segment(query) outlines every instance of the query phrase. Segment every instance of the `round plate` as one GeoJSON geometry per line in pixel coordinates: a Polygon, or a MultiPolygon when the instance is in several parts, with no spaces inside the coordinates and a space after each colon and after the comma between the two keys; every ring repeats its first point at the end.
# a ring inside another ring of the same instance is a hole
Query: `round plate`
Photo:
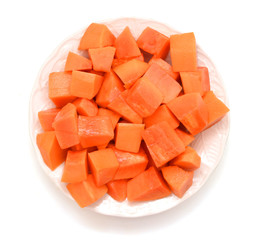
{"type": "MultiPolygon", "coordinates": [[[[201,157],[202,160],[200,169],[195,170],[193,184],[181,199],[178,198],[173,194],[166,198],[153,201],[133,203],[126,201],[120,203],[114,200],[107,194],[104,197],[88,207],[87,208],[99,213],[107,215],[127,217],[137,217],[155,214],[173,208],[196,193],[204,184],[215,168],[221,159],[228,135],[229,129],[229,115],[227,115],[221,121],[205,131],[197,135],[192,145],[201,157]]],[[[69,50],[85,56],[85,52],[77,50],[80,39],[86,29],[82,30],[68,38],[53,52],[41,69],[37,78],[31,95],[30,104],[30,136],[36,152],[38,161],[43,169],[49,177],[63,193],[66,196],[70,198],[74,201],[66,188],[66,184],[60,181],[64,165],[64,163],[53,172],[46,166],[36,145],[36,135],[42,131],[37,115],[39,111],[54,107],[48,96],[48,77],[49,73],[57,71],[64,71],[65,63],[69,50]]],[[[118,36],[127,25],[130,28],[133,35],[136,39],[147,26],[155,29],[167,36],[179,32],[158,22],[140,19],[128,18],[123,18],[115,20],[104,22],[116,37],[118,36]]],[[[207,66],[209,70],[211,88],[219,99],[220,98],[228,106],[227,97],[222,82],[221,78],[209,57],[205,54],[201,48],[197,45],[198,66],[207,66]]],[[[169,54],[166,61],[170,62],[169,54]]]]}

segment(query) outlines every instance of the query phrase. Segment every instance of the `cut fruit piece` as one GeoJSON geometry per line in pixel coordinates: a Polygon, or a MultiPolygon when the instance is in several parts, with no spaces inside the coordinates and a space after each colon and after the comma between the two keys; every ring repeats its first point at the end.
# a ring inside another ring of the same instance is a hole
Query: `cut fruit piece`
{"type": "Polygon", "coordinates": [[[56,116],[60,110],[61,109],[53,108],[51,109],[43,110],[38,112],[38,118],[42,127],[44,131],[53,131],[52,124],[56,116]]]}
{"type": "Polygon", "coordinates": [[[112,123],[110,118],[106,116],[95,116],[91,117],[81,116],[81,114],[78,118],[78,133],[82,147],[85,148],[102,145],[107,144],[114,137],[114,133],[112,123]]]}
{"type": "Polygon", "coordinates": [[[151,156],[157,168],[162,166],[170,160],[177,156],[181,153],[185,151],[185,147],[183,143],[174,130],[170,127],[168,123],[164,121],[151,126],[151,127],[145,129],[143,133],[142,132],[142,137],[144,140],[146,144],[151,156]]]}
{"type": "Polygon", "coordinates": [[[112,148],[119,162],[119,167],[114,177],[114,180],[123,179],[128,179],[133,178],[139,174],[144,171],[148,163],[148,160],[146,155],[143,149],[141,147],[139,152],[137,153],[133,153],[119,150],[112,146],[112,148]]]}
{"type": "Polygon", "coordinates": [[[198,67],[198,71],[201,72],[201,76],[202,88],[204,93],[210,91],[210,85],[209,72],[207,67],[198,67]]]}
{"type": "Polygon", "coordinates": [[[182,130],[178,128],[176,128],[175,131],[179,138],[181,139],[185,146],[187,146],[191,143],[192,143],[195,138],[193,135],[188,132],[184,130],[182,130]]]}
{"type": "Polygon", "coordinates": [[[108,194],[114,199],[119,202],[123,202],[126,199],[127,195],[127,180],[121,179],[123,180],[117,180],[111,181],[107,183],[108,190],[108,194]]]}
{"type": "Polygon", "coordinates": [[[80,41],[80,44],[78,48],[80,50],[86,50],[92,48],[99,48],[109,46],[113,46],[115,41],[115,37],[107,27],[105,24],[92,23],[86,30],[83,36],[80,41]]]}
{"type": "Polygon", "coordinates": [[[170,36],[170,53],[172,62],[173,70],[173,71],[177,72],[196,71],[197,69],[197,59],[196,46],[196,42],[195,37],[193,32],[189,32],[191,33],[175,34],[170,36]]]}
{"type": "Polygon", "coordinates": [[[132,179],[128,181],[127,188],[127,197],[129,201],[149,201],[158,199],[163,198],[170,195],[171,193],[170,189],[169,189],[161,175],[154,167],[150,167],[150,168],[132,179]]]}
{"type": "Polygon", "coordinates": [[[79,151],[68,151],[66,160],[61,181],[63,182],[70,183],[74,183],[83,181],[87,179],[88,172],[87,159],[87,150],[83,150],[79,151]]]}
{"type": "Polygon", "coordinates": [[[113,128],[114,130],[116,126],[116,125],[118,122],[121,116],[121,115],[112,111],[108,109],[103,108],[99,108],[98,113],[97,115],[100,116],[108,116],[111,120],[113,128]]]}
{"type": "Polygon", "coordinates": [[[57,115],[52,125],[55,131],[58,142],[61,148],[64,149],[71,147],[75,145],[79,144],[78,130],[77,123],[77,116],[76,107],[71,103],[66,104],[57,115]]]}
{"type": "Polygon", "coordinates": [[[186,171],[181,168],[180,168],[177,166],[167,166],[169,167],[164,167],[161,169],[164,178],[168,184],[171,190],[177,197],[182,198],[185,193],[191,186],[193,182],[193,175],[194,175],[193,171],[186,171]]]}
{"type": "Polygon", "coordinates": [[[126,101],[132,109],[138,113],[142,118],[145,118],[153,114],[160,105],[163,99],[163,97],[159,89],[153,84],[145,77],[143,77],[136,82],[128,92],[127,95],[126,101]]]}
{"type": "Polygon", "coordinates": [[[48,131],[46,132],[37,134],[36,141],[38,147],[40,151],[42,157],[46,165],[53,171],[61,164],[65,161],[66,157],[66,150],[61,149],[58,142],[54,131],[48,131]]]}
{"type": "Polygon", "coordinates": [[[85,98],[77,98],[73,103],[76,107],[78,114],[85,116],[96,116],[98,112],[98,108],[96,103],[92,100],[89,100],[85,98]]]}
{"type": "Polygon", "coordinates": [[[121,123],[118,123],[116,129],[115,142],[115,146],[117,149],[129,152],[137,153],[139,151],[142,138],[142,136],[141,136],[145,126],[144,124],[121,123]]]}
{"type": "Polygon", "coordinates": [[[186,128],[192,135],[196,135],[200,132],[207,126],[209,117],[208,118],[209,112],[208,114],[207,106],[199,93],[188,93],[190,94],[185,94],[181,96],[174,99],[167,104],[168,107],[178,119],[186,128]]]}
{"type": "Polygon", "coordinates": [[[179,126],[179,122],[177,118],[173,115],[166,105],[165,104],[160,106],[159,106],[155,112],[150,116],[146,118],[144,118],[144,122],[146,127],[147,128],[155,124],[160,122],[165,121],[170,125],[170,127],[174,129],[178,127],[179,126]]]}
{"type": "Polygon", "coordinates": [[[125,88],[129,88],[145,73],[148,68],[148,64],[142,61],[136,59],[132,59],[132,60],[126,62],[120,65],[119,65],[113,69],[116,74],[117,74],[124,84],[125,88]]]}
{"type": "Polygon", "coordinates": [[[102,47],[104,48],[89,49],[88,52],[93,66],[93,70],[97,71],[106,72],[110,72],[116,49],[113,47],[102,47]]]}
{"type": "Polygon", "coordinates": [[[166,58],[167,54],[168,54],[170,46],[170,42],[169,37],[168,37],[153,29],[149,27],[148,27],[146,28],[145,28],[139,37],[137,41],[137,43],[140,49],[144,50],[144,51],[153,55],[160,58],[166,58]]]}
{"type": "Polygon", "coordinates": [[[185,94],[189,93],[193,93],[195,92],[200,93],[201,97],[204,93],[202,83],[202,73],[198,71],[194,71],[196,72],[180,72],[180,75],[183,88],[185,94]]]}
{"type": "Polygon", "coordinates": [[[79,55],[72,52],[68,52],[70,53],[68,54],[65,66],[65,71],[84,70],[91,70],[92,68],[92,64],[90,60],[84,57],[79,55]]]}
{"type": "Polygon", "coordinates": [[[90,205],[95,202],[101,198],[106,194],[108,190],[106,185],[99,187],[96,186],[92,175],[90,174],[89,173],[87,180],[77,183],[68,183],[67,188],[73,198],[81,208],[83,208],[90,205]]]}
{"type": "Polygon", "coordinates": [[[178,96],[182,89],[182,88],[178,82],[174,79],[162,68],[157,64],[153,62],[145,74],[144,77],[146,78],[158,88],[164,97],[162,103],[166,103],[178,96]]]}
{"type": "Polygon", "coordinates": [[[58,108],[60,108],[64,106],[68,103],[74,101],[76,98],[76,96],[72,95],[70,90],[72,74],[71,73],[61,72],[53,72],[49,74],[49,97],[56,106],[58,108]]]}
{"type": "Polygon", "coordinates": [[[108,149],[103,149],[89,153],[88,152],[88,157],[90,169],[91,170],[97,186],[101,186],[107,183],[112,180],[113,180],[115,174],[119,166],[119,163],[114,152],[111,148],[106,148],[108,149]]]}
{"type": "Polygon", "coordinates": [[[103,77],[97,74],[90,73],[78,71],[73,71],[72,73],[72,77],[70,89],[72,95],[78,97],[84,98],[91,99],[94,97],[95,97],[99,90],[103,81],[103,77]]]}

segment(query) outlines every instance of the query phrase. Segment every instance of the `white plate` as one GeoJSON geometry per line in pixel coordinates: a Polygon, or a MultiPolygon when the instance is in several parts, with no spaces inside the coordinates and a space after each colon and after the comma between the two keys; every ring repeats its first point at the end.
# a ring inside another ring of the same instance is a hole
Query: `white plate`
{"type": "MultiPolygon", "coordinates": [[[[131,203],[127,201],[120,203],[112,199],[110,196],[106,195],[101,199],[87,208],[102,214],[109,215],[127,217],[137,217],[155,214],[172,208],[176,206],[193,195],[202,187],[221,159],[228,135],[229,131],[229,114],[218,123],[209,129],[198,135],[192,145],[195,148],[202,159],[201,168],[195,171],[193,184],[181,199],[177,198],[173,194],[163,199],[152,201],[135,203],[131,203]]],[[[41,69],[37,78],[31,95],[30,104],[30,135],[37,155],[37,159],[43,169],[49,177],[63,193],[66,196],[73,200],[66,188],[66,185],[60,181],[64,165],[64,163],[53,172],[46,166],[36,145],[36,134],[42,131],[37,115],[38,111],[54,107],[53,103],[48,99],[48,76],[51,72],[64,70],[65,61],[69,51],[72,51],[83,55],[83,52],[77,50],[79,42],[85,30],[85,28],[65,40],[51,55],[41,69]]],[[[114,34],[116,36],[123,30],[125,26],[129,26],[133,35],[137,39],[141,32],[148,26],[149,26],[168,36],[179,32],[158,22],[140,19],[128,18],[123,18],[115,20],[104,22],[114,34]]],[[[198,66],[207,66],[209,68],[211,88],[214,92],[224,103],[228,105],[227,98],[222,82],[221,78],[209,57],[205,54],[201,48],[197,45],[198,66]]],[[[167,61],[170,61],[170,57],[167,57],[167,61]]]]}

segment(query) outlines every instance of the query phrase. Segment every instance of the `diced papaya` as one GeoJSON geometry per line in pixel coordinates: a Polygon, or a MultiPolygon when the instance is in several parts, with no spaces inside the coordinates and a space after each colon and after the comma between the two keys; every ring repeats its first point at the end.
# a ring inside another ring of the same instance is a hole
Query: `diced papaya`
{"type": "Polygon", "coordinates": [[[44,131],[53,131],[52,124],[56,116],[60,110],[61,109],[53,108],[51,109],[43,110],[38,112],[38,118],[42,127],[44,131]]]}
{"type": "Polygon", "coordinates": [[[106,148],[108,149],[103,149],[89,153],[88,156],[89,163],[90,169],[91,170],[97,186],[101,186],[112,180],[113,180],[115,174],[119,166],[119,163],[114,152],[112,148],[106,148]]]}
{"type": "Polygon", "coordinates": [[[147,52],[157,57],[165,59],[169,51],[170,46],[170,42],[169,37],[168,37],[157,31],[156,30],[149,27],[146,27],[143,31],[139,37],[137,41],[138,47],[146,52],[147,52]]]}
{"type": "Polygon", "coordinates": [[[187,129],[192,135],[196,135],[200,132],[207,126],[209,117],[208,118],[209,112],[208,114],[207,106],[199,93],[188,93],[190,94],[185,94],[181,96],[174,99],[167,104],[168,107],[178,119],[187,129]]]}
{"type": "Polygon", "coordinates": [[[162,58],[152,57],[148,63],[150,66],[154,63],[157,64],[168,73],[171,77],[177,81],[179,78],[180,77],[179,72],[175,72],[173,71],[173,67],[168,63],[164,60],[162,58]]]}
{"type": "Polygon", "coordinates": [[[142,148],[141,147],[138,153],[133,153],[119,150],[112,146],[112,148],[119,162],[119,167],[114,177],[114,180],[123,179],[129,179],[134,177],[144,171],[148,163],[148,159],[147,156],[142,148]]]}
{"type": "Polygon", "coordinates": [[[78,130],[77,125],[77,116],[76,107],[71,103],[66,104],[57,115],[52,125],[56,133],[56,136],[58,141],[61,148],[64,149],[71,147],[77,144],[79,144],[78,130]]]}
{"type": "Polygon", "coordinates": [[[80,55],[76,54],[72,52],[69,52],[65,65],[65,71],[83,70],[91,70],[92,68],[92,64],[90,60],[80,55]]]}
{"type": "Polygon", "coordinates": [[[153,125],[148,128],[146,128],[142,134],[142,138],[143,138],[146,144],[151,156],[155,163],[156,167],[160,167],[181,153],[185,151],[185,147],[183,142],[181,140],[176,133],[174,129],[171,128],[167,122],[164,121],[153,125]]]}
{"type": "Polygon", "coordinates": [[[70,183],[74,183],[83,181],[87,179],[88,172],[87,159],[87,150],[83,150],[79,151],[68,151],[66,160],[61,181],[63,182],[70,183]]]}
{"type": "Polygon", "coordinates": [[[142,53],[141,54],[141,55],[136,57],[128,58],[114,58],[112,63],[112,67],[113,69],[118,66],[133,59],[136,59],[141,61],[144,62],[144,57],[142,53]]]}
{"type": "Polygon", "coordinates": [[[113,128],[114,130],[116,126],[121,116],[121,115],[108,109],[103,108],[99,108],[98,113],[97,115],[100,116],[108,116],[111,120],[113,128]]]}
{"type": "Polygon", "coordinates": [[[179,83],[175,80],[162,68],[157,64],[153,63],[148,69],[144,76],[159,89],[163,96],[164,97],[162,103],[166,103],[178,96],[178,95],[182,89],[182,88],[179,83]]]}
{"type": "Polygon", "coordinates": [[[89,173],[87,180],[81,182],[75,183],[68,183],[67,188],[73,198],[81,208],[87,207],[101,198],[106,194],[108,190],[106,185],[105,185],[98,187],[95,183],[92,175],[90,174],[89,173]]]}
{"type": "Polygon", "coordinates": [[[183,88],[185,94],[190,93],[198,92],[202,97],[204,93],[202,83],[202,73],[199,71],[195,71],[193,72],[180,72],[180,75],[183,88]]]}
{"type": "Polygon", "coordinates": [[[142,123],[142,117],[137,114],[127,103],[123,96],[120,94],[119,96],[115,98],[115,100],[111,102],[108,106],[108,108],[115,112],[119,114],[125,119],[130,122],[135,123],[142,123]]]}
{"type": "Polygon", "coordinates": [[[142,136],[141,136],[145,126],[144,124],[121,123],[120,123],[118,123],[116,128],[115,139],[115,147],[120,150],[136,153],[139,151],[141,142],[142,136]]]}
{"type": "Polygon", "coordinates": [[[187,171],[182,169],[177,166],[167,166],[169,167],[164,167],[161,169],[164,178],[168,184],[171,190],[177,197],[182,198],[185,193],[191,186],[193,182],[193,175],[194,175],[193,171],[187,171]]]}
{"type": "Polygon", "coordinates": [[[161,175],[154,167],[150,167],[150,168],[128,181],[127,188],[127,197],[129,201],[149,201],[158,199],[169,196],[171,193],[170,189],[169,189],[161,175]]]}
{"type": "Polygon", "coordinates": [[[199,168],[201,163],[201,158],[193,148],[189,146],[187,146],[184,152],[179,155],[172,160],[170,161],[169,165],[174,166],[172,165],[177,166],[185,170],[189,171],[193,171],[199,168]]]}
{"type": "Polygon", "coordinates": [[[148,64],[147,63],[136,59],[133,59],[129,61],[122,64],[118,66],[113,69],[116,74],[117,74],[124,84],[125,88],[129,88],[145,73],[148,68],[148,64]]]}
{"type": "Polygon", "coordinates": [[[80,41],[80,43],[78,49],[81,50],[86,50],[92,48],[99,48],[109,46],[113,46],[115,41],[115,37],[111,32],[106,25],[102,24],[94,23],[92,23],[86,30],[83,36],[80,41]]]}
{"type": "Polygon", "coordinates": [[[132,109],[138,113],[142,118],[145,118],[153,114],[155,111],[160,105],[163,99],[162,92],[161,94],[160,90],[145,77],[143,77],[138,80],[129,90],[128,95],[126,99],[126,101],[132,109]]]}
{"type": "Polygon", "coordinates": [[[97,71],[106,72],[110,72],[116,49],[113,47],[102,47],[104,48],[100,48],[90,49],[88,51],[89,55],[92,62],[93,68],[93,70],[97,71]]]}
{"type": "Polygon", "coordinates": [[[128,180],[122,179],[120,180],[114,180],[107,183],[108,190],[108,194],[114,199],[119,202],[123,202],[126,199],[127,195],[127,184],[128,180]]]}
{"type": "Polygon", "coordinates": [[[85,116],[96,116],[98,112],[98,108],[96,103],[92,100],[89,100],[85,98],[77,98],[73,103],[76,107],[78,114],[85,116]]]}
{"type": "Polygon", "coordinates": [[[155,112],[153,114],[146,118],[144,118],[144,122],[146,127],[147,128],[155,124],[160,122],[165,121],[174,129],[178,127],[179,125],[179,121],[171,112],[165,104],[160,106],[159,106],[155,112]]]}
{"type": "Polygon", "coordinates": [[[44,162],[49,168],[53,171],[61,164],[65,161],[66,157],[66,150],[61,149],[57,140],[56,136],[55,131],[48,131],[41,133],[37,134],[36,141],[37,145],[39,149],[44,162]]]}
{"type": "Polygon", "coordinates": [[[201,78],[202,88],[204,93],[210,91],[210,85],[209,72],[207,67],[198,67],[198,71],[201,72],[201,78]]]}
{"type": "Polygon", "coordinates": [[[140,56],[141,54],[140,50],[129,28],[130,27],[125,27],[125,28],[116,39],[115,42],[114,46],[116,47],[116,58],[120,59],[127,58],[131,58],[140,56]]]}
{"type": "Polygon", "coordinates": [[[193,32],[189,32],[191,33],[175,34],[170,36],[170,52],[172,63],[174,73],[175,72],[196,71],[197,69],[197,61],[196,46],[196,42],[195,37],[193,32]]]}
{"type": "Polygon", "coordinates": [[[94,116],[90,117],[84,116],[79,115],[78,120],[78,133],[82,147],[85,148],[102,145],[108,143],[114,137],[114,133],[112,123],[110,118],[106,116],[94,116]]]}
{"type": "Polygon", "coordinates": [[[209,115],[209,121],[207,127],[208,128],[216,123],[220,120],[225,116],[225,114],[229,112],[229,108],[219,99],[216,96],[212,91],[209,91],[203,96],[203,100],[206,105],[209,115]]]}
{"type": "Polygon", "coordinates": [[[183,130],[179,128],[176,128],[175,131],[179,138],[181,139],[185,146],[187,146],[191,143],[192,143],[195,138],[194,136],[187,131],[183,130]]]}
{"type": "Polygon", "coordinates": [[[72,74],[72,78],[70,86],[70,91],[73,96],[84,98],[91,99],[94,97],[95,97],[99,90],[103,81],[103,77],[96,74],[78,71],[73,71],[72,74]]]}
{"type": "Polygon", "coordinates": [[[103,83],[96,97],[96,102],[99,106],[103,107],[107,107],[107,105],[111,103],[124,89],[122,82],[120,80],[113,71],[109,71],[111,72],[105,74],[103,83]]]}
{"type": "Polygon", "coordinates": [[[74,101],[76,98],[76,96],[72,95],[70,90],[72,74],[71,73],[61,72],[53,72],[49,74],[49,97],[56,106],[58,108],[60,108],[64,106],[68,103],[74,101]]]}

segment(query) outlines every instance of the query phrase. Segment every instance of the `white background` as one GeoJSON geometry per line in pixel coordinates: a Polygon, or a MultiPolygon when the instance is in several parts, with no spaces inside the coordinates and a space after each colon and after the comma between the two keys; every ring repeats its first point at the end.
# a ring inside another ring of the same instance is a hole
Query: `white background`
{"type": "Polygon", "coordinates": [[[104,239],[207,239],[227,238],[248,239],[256,239],[255,227],[256,203],[256,165],[255,146],[256,132],[255,128],[256,46],[256,18],[254,1],[183,1],[179,0],[173,1],[131,1],[96,1],[26,1],[0,1],[0,65],[1,69],[0,80],[1,97],[0,138],[1,143],[0,178],[0,239],[94,239],[100,237],[104,239]],[[76,206],[57,189],[41,170],[34,153],[28,134],[28,110],[30,93],[39,69],[51,52],[68,36],[91,23],[121,17],[133,17],[151,19],[165,23],[182,32],[193,31],[199,44],[212,59],[223,78],[229,99],[231,124],[229,137],[222,160],[207,182],[198,193],[174,209],[152,216],[134,219],[129,219],[104,216],[76,206]]]}

